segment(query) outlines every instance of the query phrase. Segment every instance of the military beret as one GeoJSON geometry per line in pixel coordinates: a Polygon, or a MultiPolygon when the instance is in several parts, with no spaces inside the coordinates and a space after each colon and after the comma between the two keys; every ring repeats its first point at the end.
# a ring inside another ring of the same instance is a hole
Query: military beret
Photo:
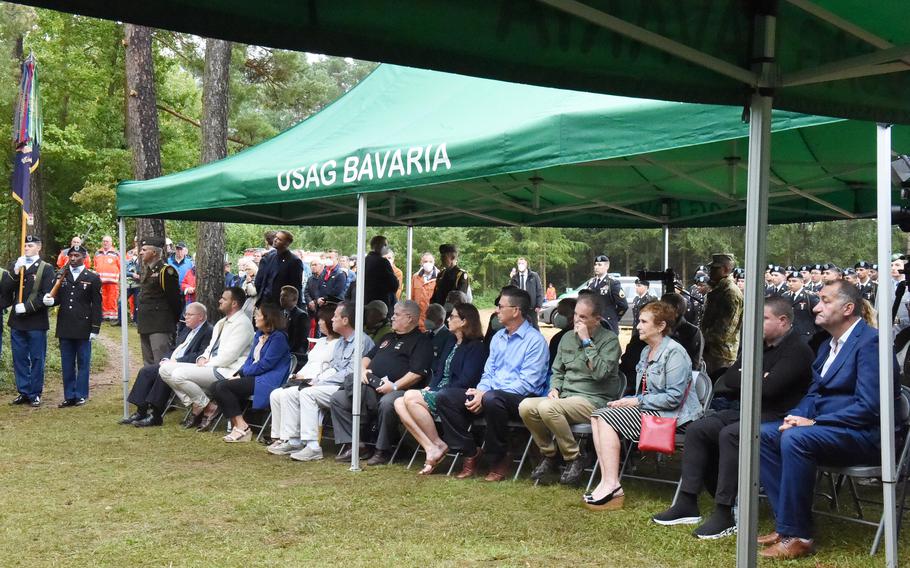
{"type": "Polygon", "coordinates": [[[600,254],[595,257],[594,261],[597,262],[610,262],[610,260],[608,256],[604,254],[600,254]]]}
{"type": "Polygon", "coordinates": [[[66,255],[79,254],[84,256],[88,254],[86,249],[81,246],[77,245],[69,248],[66,255]]]}
{"type": "Polygon", "coordinates": [[[696,272],[700,272],[705,273],[707,272],[707,267],[704,265],[700,265],[696,268],[696,272]]]}
{"type": "Polygon", "coordinates": [[[788,281],[790,279],[798,279],[802,280],[803,278],[802,274],[800,272],[796,271],[790,271],[792,272],[788,272],[787,277],[788,281]]]}
{"type": "Polygon", "coordinates": [[[779,265],[775,265],[769,270],[773,273],[779,273],[783,274],[786,272],[783,267],[779,265]]]}
{"type": "Polygon", "coordinates": [[[815,264],[810,267],[810,268],[813,272],[814,271],[816,270],[821,271],[825,270],[826,264],[815,264]]]}
{"type": "Polygon", "coordinates": [[[871,263],[870,263],[866,261],[859,261],[854,265],[854,269],[865,268],[863,269],[868,269],[872,267],[871,263]]]}
{"type": "Polygon", "coordinates": [[[766,267],[766,271],[771,271],[773,270],[775,265],[771,264],[768,264],[766,267]]]}
{"type": "Polygon", "coordinates": [[[41,238],[37,235],[27,235],[25,238],[25,242],[28,243],[41,244],[42,242],[41,238]]]}
{"type": "Polygon", "coordinates": [[[146,238],[141,241],[140,246],[152,246],[160,248],[165,248],[165,238],[152,236],[146,238]]]}
{"type": "Polygon", "coordinates": [[[735,279],[741,279],[745,277],[745,270],[739,267],[734,269],[732,274],[735,279]]]}
{"type": "Polygon", "coordinates": [[[872,264],[870,270],[877,271],[878,269],[878,265],[876,264],[872,264]]]}
{"type": "Polygon", "coordinates": [[[799,270],[794,266],[792,265],[788,265],[785,269],[786,272],[795,272],[799,270]]]}
{"type": "Polygon", "coordinates": [[[836,265],[832,263],[828,263],[827,265],[826,263],[824,270],[833,271],[843,273],[844,271],[836,265]]]}
{"type": "Polygon", "coordinates": [[[801,265],[799,269],[800,272],[805,272],[810,271],[811,267],[810,265],[801,265]]]}
{"type": "Polygon", "coordinates": [[[854,275],[856,274],[855,269],[851,268],[847,268],[842,271],[842,272],[845,276],[848,275],[854,275]]]}
{"type": "Polygon", "coordinates": [[[637,278],[636,277],[635,284],[637,285],[650,286],[650,281],[637,278]]]}
{"type": "Polygon", "coordinates": [[[699,275],[694,278],[695,283],[700,284],[705,284],[709,282],[709,280],[707,276],[703,275],[699,275]]]}

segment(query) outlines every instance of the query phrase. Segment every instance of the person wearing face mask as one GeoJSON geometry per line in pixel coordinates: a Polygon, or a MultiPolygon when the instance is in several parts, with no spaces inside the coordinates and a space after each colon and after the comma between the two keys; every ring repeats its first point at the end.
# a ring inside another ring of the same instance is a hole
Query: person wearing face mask
{"type": "MultiPolygon", "coordinates": [[[[421,269],[411,276],[412,298],[420,307],[420,327],[421,331],[427,331],[423,324],[426,314],[427,308],[435,291],[437,278],[439,272],[435,265],[435,259],[432,253],[426,252],[421,255],[421,269]]],[[[451,310],[446,310],[447,314],[451,310]]]]}
{"type": "Polygon", "coordinates": [[[9,270],[16,282],[20,277],[20,271],[24,271],[24,282],[21,297],[17,296],[16,284],[6,293],[15,304],[8,321],[10,329],[11,348],[15,379],[18,395],[10,404],[29,404],[34,407],[40,407],[44,381],[47,335],[49,324],[47,308],[42,301],[43,296],[49,293],[54,283],[54,268],[39,258],[42,242],[38,236],[28,235],[25,239],[24,255],[18,258],[9,270]]]}
{"type": "Polygon", "coordinates": [[[430,304],[427,309],[425,318],[423,322],[427,335],[432,339],[434,358],[438,357],[443,348],[452,334],[446,326],[446,313],[444,307],[438,304],[430,304]]]}
{"type": "Polygon", "coordinates": [[[322,263],[324,267],[319,276],[319,284],[315,295],[311,298],[315,303],[315,309],[324,304],[331,298],[343,298],[348,287],[348,279],[347,275],[337,264],[338,250],[330,249],[325,255],[322,263]]]}
{"type": "Polygon", "coordinates": [[[549,362],[551,367],[555,359],[558,349],[559,344],[563,336],[573,328],[574,322],[574,312],[577,300],[574,298],[563,298],[557,305],[556,312],[553,318],[553,323],[554,327],[560,330],[550,339],[549,346],[549,351],[550,355],[549,362]]]}
{"type": "Polygon", "coordinates": [[[531,304],[529,312],[527,315],[529,321],[533,327],[538,328],[538,314],[541,310],[544,302],[544,291],[542,282],[539,276],[536,272],[529,270],[528,261],[523,257],[518,257],[516,264],[516,271],[512,276],[509,284],[527,292],[531,299],[531,304]]]}

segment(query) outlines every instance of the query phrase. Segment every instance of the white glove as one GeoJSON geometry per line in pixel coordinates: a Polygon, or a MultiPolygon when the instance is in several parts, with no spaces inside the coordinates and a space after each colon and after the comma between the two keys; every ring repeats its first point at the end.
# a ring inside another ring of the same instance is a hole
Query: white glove
{"type": "Polygon", "coordinates": [[[90,338],[89,336],[90,341],[92,341],[96,340],[99,334],[97,333],[90,333],[90,338]]]}
{"type": "Polygon", "coordinates": [[[23,314],[26,312],[26,308],[24,304],[25,303],[19,303],[15,305],[14,310],[16,314],[23,314]]]}
{"type": "Polygon", "coordinates": [[[53,297],[49,294],[45,294],[42,299],[42,301],[44,305],[49,307],[54,305],[54,297],[53,297]]]}
{"type": "Polygon", "coordinates": [[[26,257],[24,256],[19,256],[14,265],[14,271],[12,272],[17,272],[23,267],[26,265],[26,257]]]}

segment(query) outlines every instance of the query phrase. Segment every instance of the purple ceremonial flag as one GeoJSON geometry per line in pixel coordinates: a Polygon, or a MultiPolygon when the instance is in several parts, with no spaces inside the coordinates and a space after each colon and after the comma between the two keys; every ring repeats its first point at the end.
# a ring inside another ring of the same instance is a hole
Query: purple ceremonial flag
{"type": "Polygon", "coordinates": [[[36,70],[37,62],[32,54],[22,64],[19,90],[15,110],[13,126],[13,144],[16,149],[14,156],[12,183],[12,197],[20,203],[29,223],[33,221],[29,190],[31,174],[38,168],[42,133],[38,83],[36,70]]]}
{"type": "Polygon", "coordinates": [[[12,180],[12,190],[13,198],[22,205],[23,212],[27,215],[32,215],[29,190],[31,173],[38,166],[39,147],[28,144],[18,148],[14,155],[14,164],[12,180]]]}

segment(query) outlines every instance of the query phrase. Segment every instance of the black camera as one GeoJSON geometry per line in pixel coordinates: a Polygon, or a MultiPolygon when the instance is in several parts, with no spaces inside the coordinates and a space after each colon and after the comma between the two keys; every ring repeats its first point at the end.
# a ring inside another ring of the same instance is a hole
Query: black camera
{"type": "Polygon", "coordinates": [[[674,292],[676,279],[675,274],[671,267],[663,271],[652,271],[642,270],[638,272],[637,277],[639,280],[654,281],[661,281],[663,288],[663,294],[671,293],[674,292]]]}

